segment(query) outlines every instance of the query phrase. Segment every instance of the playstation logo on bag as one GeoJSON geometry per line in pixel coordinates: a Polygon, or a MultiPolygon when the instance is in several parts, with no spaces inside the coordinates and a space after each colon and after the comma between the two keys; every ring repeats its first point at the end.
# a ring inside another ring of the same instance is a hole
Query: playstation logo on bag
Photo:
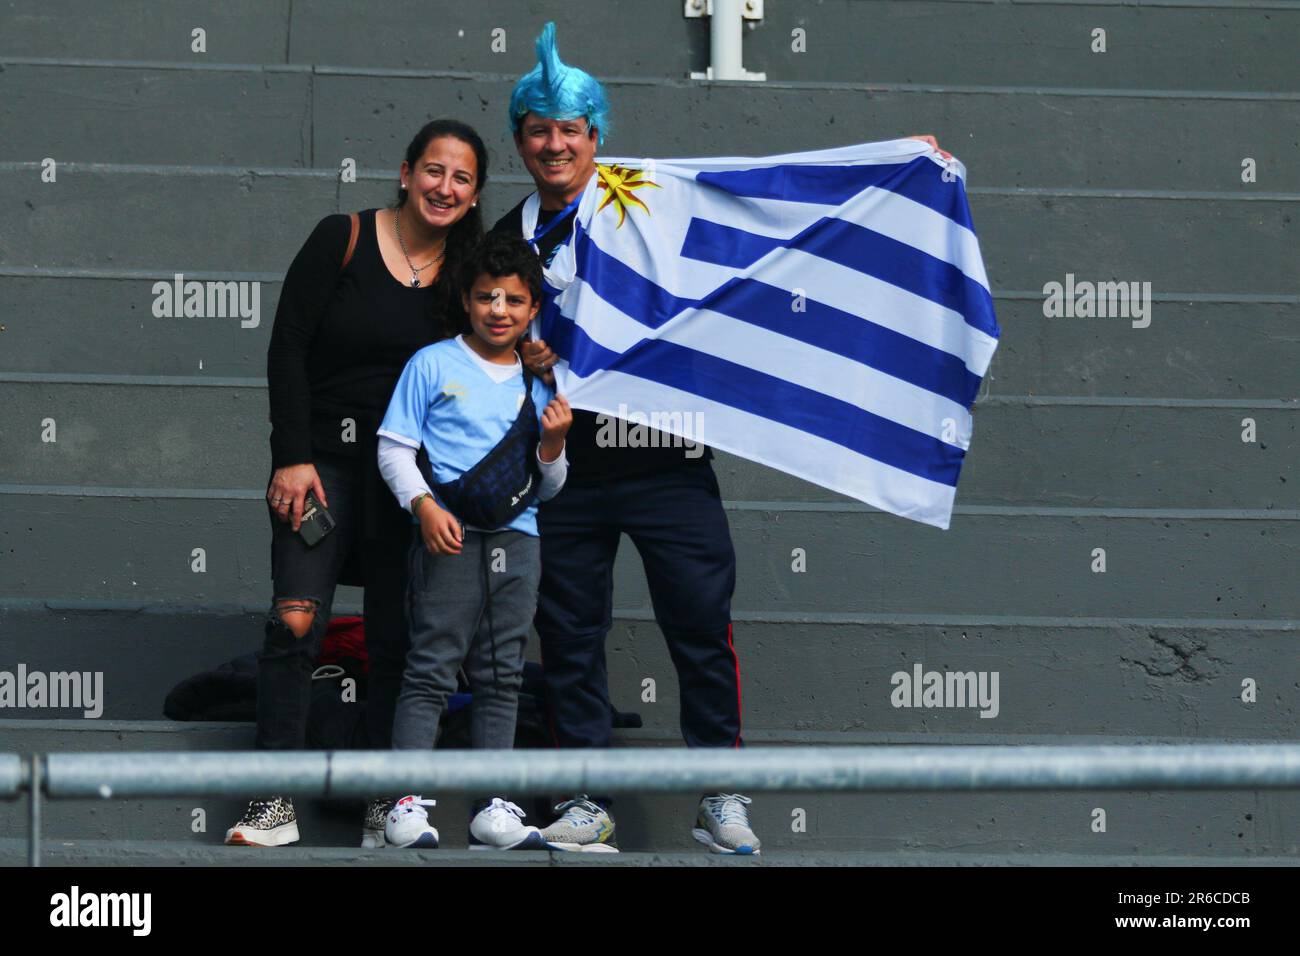
{"type": "Polygon", "coordinates": [[[533,483],[533,476],[530,474],[526,483],[520,491],[520,492],[512,496],[510,503],[512,507],[516,505],[528,495],[531,490],[533,483]]]}

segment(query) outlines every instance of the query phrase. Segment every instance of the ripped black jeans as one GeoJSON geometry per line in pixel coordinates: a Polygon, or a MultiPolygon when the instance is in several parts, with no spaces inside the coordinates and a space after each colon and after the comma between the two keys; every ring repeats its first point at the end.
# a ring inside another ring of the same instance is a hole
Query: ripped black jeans
{"type": "Polygon", "coordinates": [[[265,624],[265,639],[259,659],[256,748],[274,750],[303,749],[306,739],[312,675],[329,620],[337,582],[353,548],[358,550],[360,572],[366,582],[363,601],[368,669],[366,712],[367,746],[378,750],[391,748],[392,722],[409,642],[405,605],[407,555],[412,525],[410,515],[401,509],[378,477],[377,463],[366,456],[357,459],[317,453],[315,463],[336,527],[315,548],[308,548],[302,538],[267,505],[272,528],[273,605],[265,624]],[[275,604],[284,601],[316,609],[311,629],[303,638],[296,637],[275,611],[275,604]],[[370,509],[383,509],[381,515],[368,515],[370,509]],[[362,469],[373,469],[376,474],[368,477],[362,469]],[[384,493],[375,494],[375,479],[384,493]]]}

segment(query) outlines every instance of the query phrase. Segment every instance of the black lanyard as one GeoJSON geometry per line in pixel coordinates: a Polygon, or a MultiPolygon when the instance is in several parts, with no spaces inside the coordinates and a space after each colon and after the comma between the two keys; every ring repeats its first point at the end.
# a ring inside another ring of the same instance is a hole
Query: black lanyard
{"type": "Polygon", "coordinates": [[[554,228],[572,212],[577,207],[581,200],[583,194],[580,194],[553,218],[543,226],[536,230],[530,242],[535,247],[541,238],[554,228]]]}

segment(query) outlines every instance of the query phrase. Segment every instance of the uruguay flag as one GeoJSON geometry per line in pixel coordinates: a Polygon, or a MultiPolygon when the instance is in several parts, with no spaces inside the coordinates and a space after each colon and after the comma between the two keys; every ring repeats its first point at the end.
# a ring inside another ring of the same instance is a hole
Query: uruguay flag
{"type": "MultiPolygon", "coordinates": [[[[945,161],[919,140],[894,141],[760,158],[602,159],[578,204],[573,234],[546,269],[547,295],[536,331],[563,360],[556,366],[557,387],[574,406],[642,422],[789,473],[895,514],[944,529],[949,526],[958,477],[972,431],[971,408],[1000,333],[964,189],[965,169],[957,160],[945,161]]],[[[522,209],[524,235],[536,232],[539,202],[535,193],[522,209]]]]}

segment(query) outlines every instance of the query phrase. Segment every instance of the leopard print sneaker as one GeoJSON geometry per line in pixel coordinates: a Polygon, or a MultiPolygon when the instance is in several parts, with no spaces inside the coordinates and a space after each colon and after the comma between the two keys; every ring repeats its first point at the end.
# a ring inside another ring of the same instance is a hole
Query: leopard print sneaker
{"type": "Polygon", "coordinates": [[[280,846],[298,842],[299,836],[295,812],[291,799],[274,797],[267,800],[253,800],[239,821],[226,834],[225,845],[280,846]]]}
{"type": "Polygon", "coordinates": [[[370,800],[367,804],[363,822],[361,848],[365,849],[374,848],[383,848],[387,845],[385,835],[385,830],[388,814],[396,800],[389,798],[377,798],[370,800]]]}

